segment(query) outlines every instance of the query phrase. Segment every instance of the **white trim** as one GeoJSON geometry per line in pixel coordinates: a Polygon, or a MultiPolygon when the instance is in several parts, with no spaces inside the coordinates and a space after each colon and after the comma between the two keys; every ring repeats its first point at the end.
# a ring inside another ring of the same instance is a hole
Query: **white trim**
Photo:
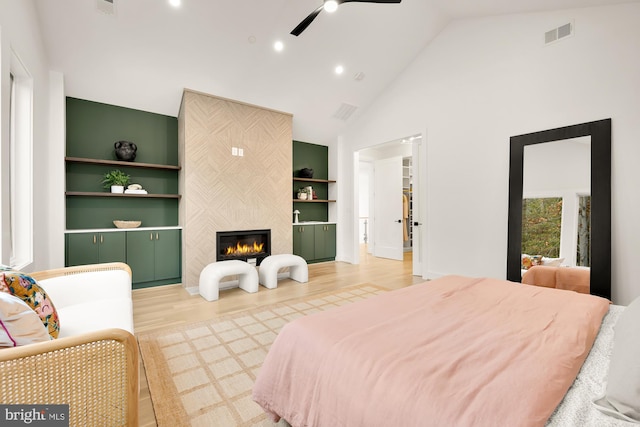
{"type": "MultiPolygon", "coordinates": [[[[10,185],[10,194],[4,197],[12,197],[11,209],[13,246],[9,261],[11,266],[18,269],[23,269],[33,263],[33,118],[33,78],[15,51],[11,49],[10,73],[14,76],[14,86],[15,90],[10,111],[14,113],[10,118],[12,129],[10,142],[11,146],[10,165],[11,172],[10,185]]],[[[7,165],[3,161],[3,167],[7,165]]]]}

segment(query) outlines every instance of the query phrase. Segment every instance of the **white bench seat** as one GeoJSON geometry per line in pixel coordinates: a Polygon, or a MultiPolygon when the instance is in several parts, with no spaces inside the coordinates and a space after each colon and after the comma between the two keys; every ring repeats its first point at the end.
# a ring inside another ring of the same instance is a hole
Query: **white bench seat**
{"type": "Polygon", "coordinates": [[[239,288],[249,293],[254,293],[258,291],[258,274],[255,267],[243,261],[237,260],[227,260],[209,264],[202,270],[199,280],[199,293],[206,301],[214,301],[219,299],[220,280],[224,277],[234,275],[239,275],[239,288]]]}
{"type": "Polygon", "coordinates": [[[306,262],[302,257],[291,254],[278,254],[266,257],[261,263],[259,269],[259,280],[260,284],[267,288],[272,289],[277,288],[278,270],[282,268],[289,267],[289,277],[298,282],[304,283],[308,282],[308,267],[306,262]]]}

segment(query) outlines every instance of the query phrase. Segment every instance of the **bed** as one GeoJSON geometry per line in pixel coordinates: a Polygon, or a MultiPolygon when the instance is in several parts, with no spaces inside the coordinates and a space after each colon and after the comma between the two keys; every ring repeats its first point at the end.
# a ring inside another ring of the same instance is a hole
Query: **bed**
{"type": "Polygon", "coordinates": [[[253,388],[253,398],[274,422],[284,419],[294,426],[485,426],[511,425],[516,426],[624,426],[633,424],[607,417],[591,407],[590,402],[601,392],[613,335],[612,328],[622,309],[599,297],[561,290],[517,284],[502,280],[448,276],[440,279],[390,292],[352,304],[298,319],[283,328],[269,351],[253,388]]]}

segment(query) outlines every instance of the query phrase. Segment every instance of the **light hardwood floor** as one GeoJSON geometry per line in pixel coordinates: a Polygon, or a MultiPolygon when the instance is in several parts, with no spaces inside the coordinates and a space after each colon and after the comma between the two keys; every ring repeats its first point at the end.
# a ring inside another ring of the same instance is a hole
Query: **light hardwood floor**
{"type": "MultiPolygon", "coordinates": [[[[367,254],[363,246],[359,265],[337,262],[314,264],[309,265],[309,283],[301,284],[288,279],[280,280],[277,288],[270,290],[260,286],[258,293],[249,294],[237,288],[220,292],[219,301],[208,302],[198,295],[190,295],[180,284],[134,290],[133,297],[135,332],[139,333],[172,326],[211,319],[222,315],[297,298],[347,286],[364,283],[371,283],[391,289],[395,289],[422,282],[421,278],[412,276],[411,252],[406,252],[404,262],[376,258],[367,254]]],[[[142,359],[140,359],[140,427],[157,426],[151,401],[142,359]]]]}

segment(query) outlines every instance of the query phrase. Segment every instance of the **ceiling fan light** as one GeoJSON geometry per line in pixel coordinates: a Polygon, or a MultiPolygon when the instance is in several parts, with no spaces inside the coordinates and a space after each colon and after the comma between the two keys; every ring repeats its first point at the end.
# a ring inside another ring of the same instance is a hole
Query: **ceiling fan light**
{"type": "Polygon", "coordinates": [[[326,0],[323,6],[325,11],[330,12],[328,13],[334,12],[337,10],[338,6],[338,2],[335,0],[326,0]]]}

